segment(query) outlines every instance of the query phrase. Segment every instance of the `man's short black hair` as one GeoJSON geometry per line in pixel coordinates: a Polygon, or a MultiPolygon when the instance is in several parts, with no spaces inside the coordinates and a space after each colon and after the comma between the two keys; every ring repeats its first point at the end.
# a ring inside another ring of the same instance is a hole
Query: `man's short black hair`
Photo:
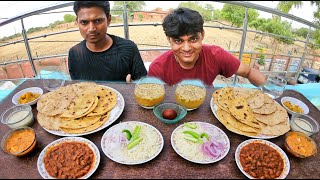
{"type": "Polygon", "coordinates": [[[109,1],[76,1],[75,0],[73,9],[76,15],[78,15],[79,10],[82,8],[99,7],[103,9],[107,17],[110,15],[110,5],[109,1]]]}
{"type": "Polygon", "coordinates": [[[198,33],[203,31],[203,26],[204,22],[202,16],[196,11],[186,8],[178,8],[173,11],[167,15],[163,21],[162,26],[166,36],[173,37],[177,38],[184,35],[189,35],[198,33]]]}

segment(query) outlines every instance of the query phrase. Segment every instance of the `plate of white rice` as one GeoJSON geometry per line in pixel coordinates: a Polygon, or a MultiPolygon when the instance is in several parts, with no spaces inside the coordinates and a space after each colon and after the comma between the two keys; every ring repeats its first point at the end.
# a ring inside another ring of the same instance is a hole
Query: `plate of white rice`
{"type": "Polygon", "coordinates": [[[164,140],[162,134],[154,127],[146,123],[135,121],[130,121],[126,122],[123,122],[115,125],[110,128],[106,131],[102,137],[101,142],[101,146],[104,153],[108,158],[120,164],[133,165],[145,163],[153,159],[160,153],[163,148],[164,144],[164,140]],[[128,146],[134,139],[128,140],[127,135],[123,130],[129,130],[132,134],[137,126],[141,127],[140,131],[139,136],[142,140],[138,144],[131,148],[128,146]]]}
{"type": "Polygon", "coordinates": [[[209,123],[194,121],[182,124],[176,128],[173,132],[171,136],[171,144],[176,153],[180,155],[183,158],[187,160],[195,163],[204,164],[208,164],[217,162],[224,158],[228,153],[230,149],[230,142],[228,136],[219,128],[209,123]]]}

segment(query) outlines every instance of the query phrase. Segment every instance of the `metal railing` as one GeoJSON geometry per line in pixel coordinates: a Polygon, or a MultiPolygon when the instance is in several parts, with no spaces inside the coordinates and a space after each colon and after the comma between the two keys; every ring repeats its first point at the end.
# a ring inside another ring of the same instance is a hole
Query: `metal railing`
{"type": "MultiPolygon", "coordinates": [[[[224,29],[237,30],[242,31],[241,45],[239,51],[233,51],[239,53],[239,60],[242,60],[242,56],[244,52],[244,48],[246,37],[247,32],[252,32],[260,34],[269,36],[285,38],[305,43],[303,54],[299,58],[301,59],[298,67],[297,71],[293,71],[296,73],[295,79],[297,80],[299,75],[301,74],[302,65],[307,58],[305,57],[307,53],[308,44],[313,44],[309,42],[310,38],[310,32],[312,28],[320,29],[320,27],[313,23],[293,15],[287,14],[275,9],[270,8],[248,2],[240,1],[217,1],[215,2],[237,5],[241,6],[246,7],[246,12],[243,24],[243,28],[238,28],[227,26],[216,26],[206,25],[203,27],[224,29]],[[298,40],[298,39],[280,35],[258,31],[250,30],[247,29],[248,23],[248,8],[252,8],[258,10],[270,13],[293,20],[301,23],[305,25],[309,26],[309,29],[306,41],[298,40]]],[[[73,6],[73,2],[62,2],[50,6],[38,9],[12,17],[0,22],[0,28],[5,25],[13,22],[19,20],[21,21],[23,39],[21,40],[6,43],[0,45],[0,47],[7,46],[13,44],[20,43],[24,42],[28,56],[28,59],[12,62],[2,63],[2,64],[7,64],[25,61],[29,60],[32,66],[35,76],[37,73],[32,60],[46,59],[44,58],[67,56],[67,54],[63,54],[33,58],[31,53],[28,41],[30,40],[66,33],[78,31],[78,29],[66,30],[67,31],[56,32],[28,38],[24,26],[23,19],[35,15],[44,14],[48,14],[47,11],[53,10],[70,6],[73,6]]],[[[129,24],[127,15],[128,13],[126,8],[125,1],[123,1],[123,25],[110,25],[110,27],[124,27],[124,37],[129,39],[129,26],[157,26],[162,24],[153,23],[129,24]]],[[[155,49],[151,48],[138,49],[141,51],[168,50],[169,50],[169,47],[165,48],[161,47],[155,49]]],[[[285,72],[293,73],[292,71],[284,71],[285,72]]],[[[315,47],[320,45],[314,44],[315,47]]],[[[276,73],[277,71],[273,72],[268,73],[276,73]]],[[[279,73],[284,72],[282,71],[278,71],[279,73]]],[[[56,12],[50,12],[53,13],[58,13],[56,12]]],[[[305,72],[302,73],[305,74],[305,72]]]]}

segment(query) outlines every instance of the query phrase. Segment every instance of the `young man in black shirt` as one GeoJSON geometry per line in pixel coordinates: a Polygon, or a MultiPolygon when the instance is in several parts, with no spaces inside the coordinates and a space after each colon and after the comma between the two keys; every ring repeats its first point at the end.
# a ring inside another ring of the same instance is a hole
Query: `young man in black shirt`
{"type": "Polygon", "coordinates": [[[78,44],[74,46],[69,50],[68,63],[69,71],[70,75],[73,80],[112,81],[125,81],[130,82],[131,80],[135,80],[147,75],[147,71],[142,60],[136,44],[130,40],[124,39],[114,35],[107,34],[107,29],[111,22],[110,5],[108,1],[74,1],[74,11],[77,17],[76,21],[79,27],[80,32],[84,40],[78,44]]]}

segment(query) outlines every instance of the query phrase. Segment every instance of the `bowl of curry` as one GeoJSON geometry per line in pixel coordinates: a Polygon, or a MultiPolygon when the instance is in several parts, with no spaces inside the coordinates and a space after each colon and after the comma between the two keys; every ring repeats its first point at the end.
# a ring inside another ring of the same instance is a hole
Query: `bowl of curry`
{"type": "Polygon", "coordinates": [[[36,146],[36,135],[35,131],[31,128],[26,126],[24,127],[17,128],[11,130],[4,135],[1,142],[1,147],[2,149],[5,153],[20,157],[20,156],[24,156],[28,154],[34,150],[36,146]]]}
{"type": "Polygon", "coordinates": [[[303,158],[305,158],[313,156],[317,153],[317,146],[314,140],[304,133],[296,131],[291,131],[287,133],[286,132],[284,146],[286,150],[296,157],[303,158]]]}
{"type": "Polygon", "coordinates": [[[309,109],[307,105],[300,100],[292,97],[282,97],[281,99],[281,103],[283,107],[287,110],[288,113],[292,115],[295,114],[307,114],[309,113],[309,109]]]}
{"type": "Polygon", "coordinates": [[[261,139],[248,139],[240,144],[237,148],[235,154],[236,163],[241,172],[250,179],[284,179],[288,175],[290,168],[290,163],[288,158],[284,151],[280,147],[273,143],[269,141],[261,139]]]}
{"type": "Polygon", "coordinates": [[[36,104],[40,97],[43,93],[43,90],[41,88],[37,87],[30,87],[25,89],[24,89],[16,93],[12,98],[12,103],[14,103],[16,105],[20,105],[27,104],[31,106],[32,105],[36,104]]]}

